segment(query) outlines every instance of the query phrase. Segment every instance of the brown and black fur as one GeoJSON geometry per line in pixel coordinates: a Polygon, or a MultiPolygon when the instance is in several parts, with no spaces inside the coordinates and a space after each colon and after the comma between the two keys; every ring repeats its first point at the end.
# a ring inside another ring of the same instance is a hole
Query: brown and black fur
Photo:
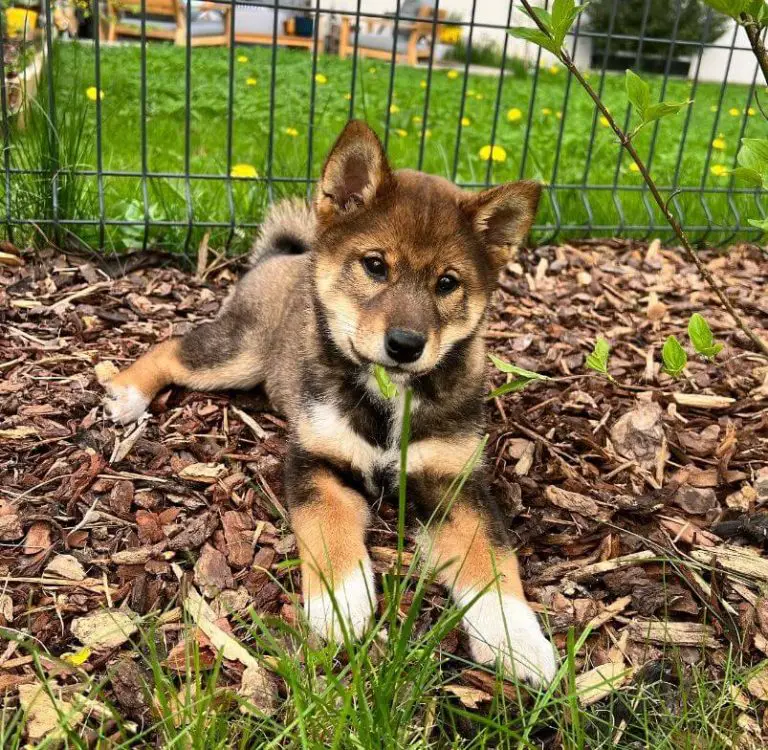
{"type": "Polygon", "coordinates": [[[127,385],[139,390],[147,402],[170,383],[201,389],[264,387],[273,405],[287,416],[292,434],[286,466],[286,493],[301,556],[305,600],[367,562],[365,537],[370,501],[397,492],[398,402],[385,400],[372,385],[371,362],[387,365],[394,382],[411,387],[414,394],[407,487],[411,523],[425,524],[438,514],[440,526],[426,529],[430,558],[445,585],[475,591],[496,582],[504,594],[524,599],[516,563],[498,507],[489,494],[489,477],[480,459],[450,508],[438,506],[478,446],[484,433],[485,359],[483,332],[487,305],[510,246],[519,243],[530,228],[539,198],[539,185],[529,182],[513,183],[479,193],[467,193],[444,179],[406,170],[392,172],[376,135],[362,122],[348,124],[328,157],[312,208],[297,202],[280,203],[271,216],[254,254],[254,268],[240,281],[215,321],[200,326],[184,337],[163,342],[107,385],[118,401],[127,385]],[[420,332],[428,341],[418,361],[401,365],[381,359],[383,335],[393,327],[420,332]],[[387,279],[375,278],[360,264],[372,254],[388,263],[387,279]],[[458,287],[445,295],[435,286],[446,274],[458,278],[458,287]]]}

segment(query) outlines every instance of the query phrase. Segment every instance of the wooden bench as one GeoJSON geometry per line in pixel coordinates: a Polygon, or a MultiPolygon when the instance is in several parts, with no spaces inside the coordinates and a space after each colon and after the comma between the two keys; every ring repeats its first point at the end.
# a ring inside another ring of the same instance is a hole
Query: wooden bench
{"type": "MultiPolygon", "coordinates": [[[[185,3],[178,0],[145,0],[144,8],[146,17],[145,28],[146,38],[169,40],[180,46],[186,45],[187,37],[187,8],[185,3]]],[[[193,5],[191,15],[190,42],[192,46],[228,45],[230,34],[230,5],[210,2],[200,2],[193,5]]],[[[134,0],[109,0],[105,22],[106,30],[105,37],[107,41],[115,41],[119,36],[142,37],[141,3],[134,0]]]]}
{"type": "MultiPolygon", "coordinates": [[[[410,65],[416,65],[420,60],[429,58],[432,49],[431,40],[433,32],[438,35],[441,24],[433,22],[435,8],[431,5],[420,5],[416,13],[417,18],[426,20],[410,21],[400,20],[397,25],[398,38],[396,44],[394,37],[395,26],[394,19],[370,20],[366,21],[367,33],[361,33],[359,29],[353,32],[352,19],[348,16],[342,17],[339,39],[339,57],[343,59],[355,51],[355,34],[358,38],[357,50],[362,57],[389,60],[393,58],[393,47],[395,62],[403,62],[410,65]]],[[[446,11],[440,9],[436,14],[438,19],[444,19],[447,15],[446,11]]]]}

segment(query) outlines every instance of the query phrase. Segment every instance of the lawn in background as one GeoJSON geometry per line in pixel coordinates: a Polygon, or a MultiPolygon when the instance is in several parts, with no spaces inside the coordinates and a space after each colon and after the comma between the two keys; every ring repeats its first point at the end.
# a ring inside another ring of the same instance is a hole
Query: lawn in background
{"type": "MultiPolygon", "coordinates": [[[[497,158],[489,170],[480,150],[490,145],[499,80],[494,76],[471,75],[465,83],[463,70],[433,70],[427,121],[423,123],[427,70],[397,66],[388,121],[387,116],[390,76],[388,64],[364,59],[358,62],[354,116],[366,119],[387,143],[393,165],[416,167],[466,183],[498,182],[528,177],[555,184],[640,186],[643,180],[624,157],[616,167],[619,148],[606,122],[595,118],[593,103],[560,66],[541,69],[535,89],[533,74],[509,75],[504,80],[496,132],[497,158]],[[421,136],[425,129],[423,162],[419,164],[421,136]],[[463,124],[458,133],[463,98],[463,124]]],[[[262,47],[238,47],[234,52],[234,112],[231,158],[242,174],[316,179],[329,147],[349,116],[352,62],[320,55],[313,80],[312,56],[303,51],[277,50],[274,109],[270,113],[271,49],[262,47]],[[268,146],[271,120],[275,134],[270,168],[268,146]],[[313,128],[308,127],[314,97],[313,128]]],[[[221,175],[221,180],[151,178],[146,198],[152,220],[188,220],[187,193],[191,200],[193,221],[257,222],[271,197],[306,192],[306,185],[277,182],[270,197],[262,180],[227,180],[227,124],[229,49],[196,47],[191,54],[189,165],[191,173],[221,175]]],[[[686,111],[660,124],[650,169],[660,185],[673,186],[680,148],[684,146],[677,179],[680,186],[728,187],[731,178],[722,172],[733,166],[741,135],[759,135],[765,128],[748,86],[728,85],[719,108],[720,84],[699,84],[686,133],[686,111]]],[[[108,171],[142,171],[140,48],[136,44],[101,47],[102,167],[108,171]]],[[[184,172],[185,163],[185,49],[151,42],[147,47],[147,167],[152,172],[184,172]]],[[[61,144],[73,141],[72,149],[58,148],[61,167],[97,168],[95,53],[91,45],[63,43],[56,46],[54,86],[61,144]],[[77,138],[62,131],[77,130],[77,138]]],[[[618,206],[609,190],[585,192],[575,187],[544,199],[537,221],[539,225],[590,223],[602,230],[563,230],[561,237],[620,233],[626,225],[658,225],[646,234],[659,234],[665,225],[646,194],[622,189],[618,206]]],[[[717,225],[733,225],[737,209],[743,218],[759,215],[753,195],[708,195],[705,205],[699,195],[682,193],[676,200],[687,226],[713,226],[706,239],[715,242],[727,239],[717,225]]],[[[104,176],[104,217],[119,220],[144,220],[144,195],[139,177],[104,176]]],[[[97,179],[88,177],[72,180],[60,218],[96,218],[99,214],[97,179]]],[[[33,218],[28,212],[44,208],[32,200],[38,189],[23,175],[12,176],[12,215],[33,218]]],[[[623,75],[609,74],[604,79],[603,99],[623,124],[627,106],[623,75]]],[[[36,166],[29,132],[12,134],[11,160],[18,166],[36,166]]],[[[106,227],[107,246],[134,246],[142,241],[144,228],[106,227]]],[[[186,238],[186,229],[151,226],[150,241],[175,247],[186,238]]],[[[679,101],[691,97],[690,81],[670,78],[664,98],[679,101]]],[[[636,137],[640,153],[647,156],[655,135],[652,126],[636,137]]],[[[93,228],[70,227],[92,244],[98,241],[93,228]]],[[[230,233],[227,229],[214,234],[213,243],[225,241],[230,233]]],[[[648,77],[657,97],[663,79],[648,77]]],[[[43,81],[38,109],[44,105],[47,82],[43,81]]],[[[592,72],[591,83],[600,87],[600,75],[592,72]]],[[[189,237],[196,242],[203,229],[195,229],[189,237]]],[[[244,239],[248,233],[238,229],[234,235],[244,239]]]]}

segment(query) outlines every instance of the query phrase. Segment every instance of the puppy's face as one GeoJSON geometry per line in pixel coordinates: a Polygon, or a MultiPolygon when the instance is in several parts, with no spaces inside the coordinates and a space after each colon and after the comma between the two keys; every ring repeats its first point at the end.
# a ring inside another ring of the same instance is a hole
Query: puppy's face
{"type": "Polygon", "coordinates": [[[326,162],[316,199],[319,233],[315,249],[315,289],[327,329],[339,349],[355,364],[381,364],[394,374],[411,375],[429,373],[455,346],[474,335],[481,323],[498,272],[510,245],[517,243],[529,229],[539,197],[538,184],[521,182],[479,193],[466,193],[442,178],[409,171],[391,173],[376,135],[365,125],[354,121],[344,130],[326,162]]]}

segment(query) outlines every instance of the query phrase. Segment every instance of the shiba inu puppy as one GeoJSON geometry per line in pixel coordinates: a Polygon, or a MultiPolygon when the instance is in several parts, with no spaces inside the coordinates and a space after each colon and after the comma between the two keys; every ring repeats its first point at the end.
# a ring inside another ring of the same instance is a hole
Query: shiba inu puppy
{"type": "Polygon", "coordinates": [[[328,640],[361,635],[372,620],[376,598],[373,572],[365,541],[370,501],[397,492],[404,386],[413,389],[411,429],[407,463],[407,489],[409,520],[421,523],[420,543],[425,559],[462,609],[472,655],[482,663],[502,662],[506,672],[539,684],[553,678],[556,657],[527,602],[501,513],[488,491],[489,477],[481,459],[470,465],[481,449],[484,432],[485,369],[484,322],[489,300],[510,247],[522,241],[532,224],[540,194],[539,185],[528,181],[506,184],[480,192],[465,192],[445,179],[408,170],[392,171],[376,134],[361,121],[348,123],[326,160],[312,206],[292,200],[274,206],[253,252],[253,268],[240,280],[216,319],[181,337],[160,344],[107,384],[109,415],[123,424],[138,418],[161,388],[175,384],[197,389],[251,388],[262,384],[274,406],[288,417],[291,433],[286,470],[287,499],[301,559],[304,608],[310,625],[328,640]],[[373,374],[373,365],[383,366],[400,387],[397,398],[382,397],[373,374]],[[441,507],[448,490],[466,467],[472,466],[448,507],[441,507]]]}

